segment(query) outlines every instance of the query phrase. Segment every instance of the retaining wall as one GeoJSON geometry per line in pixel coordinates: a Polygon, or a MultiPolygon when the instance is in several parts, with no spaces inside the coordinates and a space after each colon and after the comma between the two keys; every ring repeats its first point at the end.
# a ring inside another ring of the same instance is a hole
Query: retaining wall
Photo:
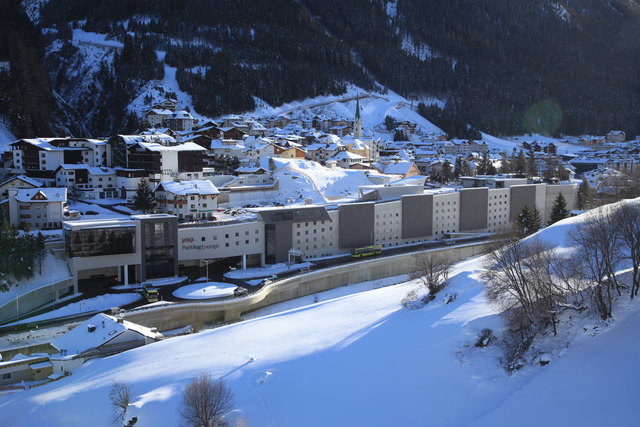
{"type": "Polygon", "coordinates": [[[311,294],[351,284],[410,273],[417,271],[417,261],[421,255],[427,252],[444,256],[451,261],[455,261],[483,253],[490,243],[480,243],[428,250],[368,260],[311,272],[301,275],[276,281],[245,297],[220,301],[177,304],[130,311],[124,314],[125,319],[148,327],[155,327],[161,331],[176,329],[189,325],[196,327],[222,322],[240,321],[242,315],[266,306],[311,294]]]}

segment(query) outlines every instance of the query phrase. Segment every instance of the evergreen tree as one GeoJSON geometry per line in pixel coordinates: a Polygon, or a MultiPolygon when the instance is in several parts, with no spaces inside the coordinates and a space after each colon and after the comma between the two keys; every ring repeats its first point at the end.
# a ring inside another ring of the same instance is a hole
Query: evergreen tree
{"type": "Polygon", "coordinates": [[[36,251],[39,269],[39,274],[42,274],[42,264],[44,257],[46,253],[45,248],[45,240],[44,235],[40,232],[38,232],[36,239],[36,251]]]}
{"type": "Polygon", "coordinates": [[[404,129],[396,129],[394,133],[394,141],[408,141],[409,139],[409,137],[407,133],[404,129]]]}
{"type": "Polygon", "coordinates": [[[469,163],[466,159],[461,159],[460,164],[460,172],[459,176],[473,176],[473,171],[469,163]]]}
{"type": "Polygon", "coordinates": [[[562,193],[559,193],[554,202],[551,213],[549,223],[552,224],[565,218],[569,217],[570,213],[567,208],[566,201],[562,193]]]}
{"type": "Polygon", "coordinates": [[[501,159],[500,172],[504,174],[507,174],[512,172],[512,164],[510,158],[503,153],[501,153],[501,159]]]}
{"type": "Polygon", "coordinates": [[[517,155],[514,159],[514,164],[513,171],[517,176],[521,177],[525,177],[526,173],[526,161],[525,156],[522,150],[521,149],[517,155]]]}
{"type": "Polygon", "coordinates": [[[583,210],[590,209],[592,200],[592,191],[590,187],[586,178],[583,178],[582,182],[579,187],[578,191],[577,198],[578,209],[583,210]]]}
{"type": "Polygon", "coordinates": [[[155,205],[155,198],[151,189],[148,183],[145,179],[142,179],[138,185],[136,194],[133,199],[134,209],[141,211],[144,213],[148,213],[152,211],[155,205]]]}
{"type": "Polygon", "coordinates": [[[462,172],[462,160],[460,156],[456,157],[454,165],[454,172],[453,170],[454,178],[456,178],[456,179],[460,177],[462,172]]]}
{"type": "Polygon", "coordinates": [[[527,160],[527,172],[530,177],[536,177],[538,174],[538,172],[536,164],[535,152],[533,148],[534,147],[531,147],[528,153],[527,160]]]}
{"type": "Polygon", "coordinates": [[[391,131],[395,129],[395,121],[393,118],[393,117],[386,115],[388,116],[385,116],[384,124],[386,129],[389,131],[391,131]]]}
{"type": "Polygon", "coordinates": [[[540,229],[542,222],[540,213],[536,206],[533,206],[530,211],[531,215],[530,220],[528,226],[528,234],[532,234],[536,232],[540,229]]]}
{"type": "Polygon", "coordinates": [[[497,170],[492,161],[489,161],[487,168],[486,174],[489,175],[495,175],[497,174],[497,170]]]}
{"type": "Polygon", "coordinates": [[[525,205],[522,209],[518,217],[517,224],[517,228],[519,229],[521,237],[527,236],[536,232],[540,229],[541,221],[540,214],[538,210],[535,206],[531,207],[525,205]]]}
{"type": "Polygon", "coordinates": [[[450,162],[446,159],[442,166],[442,168],[440,174],[440,180],[442,184],[446,183],[450,181],[452,177],[452,168],[450,162]]]}

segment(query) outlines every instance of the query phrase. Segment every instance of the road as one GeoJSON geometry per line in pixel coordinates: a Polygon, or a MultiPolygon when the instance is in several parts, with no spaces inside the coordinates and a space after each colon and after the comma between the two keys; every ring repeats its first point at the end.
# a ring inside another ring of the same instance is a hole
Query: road
{"type": "MultiPolygon", "coordinates": [[[[460,238],[455,240],[422,242],[418,244],[384,249],[381,255],[363,258],[353,258],[348,255],[332,258],[323,259],[313,262],[311,269],[316,270],[341,265],[354,263],[373,258],[386,257],[423,250],[442,248],[457,244],[464,244],[488,241],[489,237],[485,235],[478,237],[460,238]]],[[[83,321],[97,313],[76,315],[7,327],[0,327],[0,335],[8,333],[83,321]]],[[[265,284],[253,286],[246,283],[242,280],[232,280],[226,279],[221,275],[227,271],[230,264],[230,260],[224,260],[209,266],[209,279],[213,281],[224,281],[244,287],[251,293],[259,291],[265,284]]],[[[215,299],[199,300],[180,300],[171,295],[177,286],[167,286],[159,288],[163,300],[170,301],[174,304],[193,304],[211,302],[215,299]]],[[[192,279],[205,276],[205,267],[188,272],[192,279]]],[[[275,281],[304,273],[299,271],[276,274],[275,281]]],[[[128,310],[133,310],[148,303],[138,302],[121,308],[128,310]]],[[[235,296],[216,299],[216,301],[235,298],[235,296]]],[[[110,314],[107,309],[105,313],[110,314]]]]}

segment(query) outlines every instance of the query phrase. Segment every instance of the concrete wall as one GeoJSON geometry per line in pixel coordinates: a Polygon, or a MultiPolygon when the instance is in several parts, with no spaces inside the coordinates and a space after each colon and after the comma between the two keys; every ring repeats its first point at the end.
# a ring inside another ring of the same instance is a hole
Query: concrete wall
{"type": "Polygon", "coordinates": [[[293,224],[289,222],[285,222],[283,223],[275,223],[275,229],[276,243],[275,247],[276,253],[275,255],[276,259],[276,263],[286,262],[288,259],[288,251],[293,248],[293,224]]]}
{"type": "Polygon", "coordinates": [[[475,188],[471,189],[460,189],[460,210],[459,231],[463,232],[464,231],[479,230],[487,228],[488,223],[487,219],[488,192],[488,188],[475,188]]]}
{"type": "Polygon", "coordinates": [[[411,195],[402,197],[402,238],[405,239],[418,237],[431,236],[433,233],[433,195],[426,194],[424,195],[411,195]]]}
{"type": "Polygon", "coordinates": [[[545,222],[549,220],[552,208],[556,198],[557,198],[558,194],[562,193],[567,203],[567,209],[572,210],[577,209],[577,184],[560,184],[558,185],[550,185],[546,187],[546,199],[544,215],[545,222]]]}
{"type": "Polygon", "coordinates": [[[535,205],[536,199],[536,187],[532,185],[524,185],[520,186],[514,186],[510,187],[510,222],[516,219],[525,205],[531,207],[535,205]]]}
{"type": "Polygon", "coordinates": [[[457,246],[374,259],[312,272],[302,275],[277,281],[264,287],[256,293],[243,298],[237,298],[218,302],[177,304],[169,307],[159,307],[130,311],[124,315],[125,319],[148,327],[156,327],[161,331],[175,329],[188,325],[197,326],[208,325],[218,322],[240,321],[242,315],[262,307],[350,284],[410,273],[417,270],[418,260],[422,253],[427,252],[439,254],[452,261],[483,253],[490,243],[457,246]]]}
{"type": "Polygon", "coordinates": [[[354,248],[361,247],[373,244],[374,219],[375,209],[375,203],[371,202],[365,203],[345,204],[339,206],[339,248],[354,248]]]}

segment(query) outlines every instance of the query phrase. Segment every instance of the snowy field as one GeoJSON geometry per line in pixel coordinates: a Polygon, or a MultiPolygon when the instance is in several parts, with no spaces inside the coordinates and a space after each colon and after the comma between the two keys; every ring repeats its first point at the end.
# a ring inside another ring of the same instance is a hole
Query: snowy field
{"type": "Polygon", "coordinates": [[[177,289],[173,292],[173,296],[183,299],[209,299],[222,298],[234,295],[234,290],[238,287],[232,284],[217,282],[206,282],[204,283],[199,283],[183,286],[177,289]]]}
{"type": "MultiPolygon", "coordinates": [[[[501,320],[484,299],[482,284],[477,281],[483,259],[475,257],[455,265],[446,294],[457,293],[455,301],[447,305],[441,295],[422,309],[413,311],[403,308],[399,301],[417,285],[414,281],[391,285],[388,280],[349,286],[262,309],[243,322],[187,336],[177,337],[110,357],[90,361],[63,380],[34,389],[0,397],[0,408],[6,426],[59,425],[109,425],[110,409],[107,397],[112,379],[124,381],[133,388],[133,403],[128,416],[137,416],[139,426],[179,425],[177,410],[185,383],[203,371],[226,381],[235,394],[235,410],[228,416],[232,421],[243,415],[249,425],[312,426],[457,426],[466,425],[489,426],[628,426],[637,425],[637,386],[640,340],[634,339],[640,314],[636,301],[623,303],[611,325],[575,315],[570,335],[564,335],[549,354],[551,364],[544,366],[529,366],[510,376],[499,366],[499,349],[494,346],[479,349],[473,346],[483,328],[501,329],[501,320]]],[[[576,216],[540,232],[540,238],[563,246],[565,237],[582,218],[576,216]]]]}
{"type": "MultiPolygon", "coordinates": [[[[77,314],[81,314],[107,310],[113,307],[118,307],[134,303],[142,299],[141,295],[137,293],[123,293],[119,294],[108,294],[86,299],[66,305],[62,307],[43,314],[23,319],[18,323],[27,323],[45,320],[77,314]]],[[[11,326],[17,323],[15,322],[2,326],[11,326]]]]}
{"type": "MultiPolygon", "coordinates": [[[[296,203],[302,204],[305,199],[312,199],[314,203],[334,202],[339,200],[346,201],[357,199],[359,186],[372,185],[372,181],[367,178],[367,173],[373,172],[360,170],[336,169],[329,169],[313,161],[294,159],[273,158],[276,168],[273,175],[279,182],[279,194],[275,201],[285,204],[288,199],[294,199],[296,203]]],[[[268,158],[261,161],[261,166],[268,169],[268,158]]]]}

